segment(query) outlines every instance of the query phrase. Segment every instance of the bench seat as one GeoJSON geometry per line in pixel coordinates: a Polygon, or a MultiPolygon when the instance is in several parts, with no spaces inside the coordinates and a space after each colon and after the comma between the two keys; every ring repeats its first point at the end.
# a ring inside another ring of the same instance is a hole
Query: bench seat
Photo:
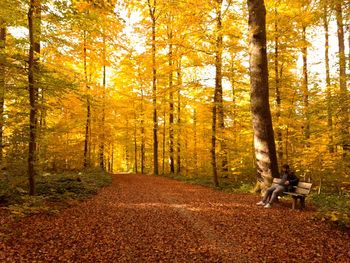
{"type": "MultiPolygon", "coordinates": [[[[295,190],[292,192],[283,192],[283,195],[288,195],[292,197],[293,199],[292,205],[292,209],[295,209],[297,205],[297,201],[300,200],[300,209],[304,209],[305,207],[305,199],[309,194],[311,190],[312,184],[312,183],[303,182],[299,182],[297,186],[294,186],[295,190]]],[[[281,179],[279,178],[274,178],[273,181],[272,186],[274,185],[278,185],[281,179]]]]}

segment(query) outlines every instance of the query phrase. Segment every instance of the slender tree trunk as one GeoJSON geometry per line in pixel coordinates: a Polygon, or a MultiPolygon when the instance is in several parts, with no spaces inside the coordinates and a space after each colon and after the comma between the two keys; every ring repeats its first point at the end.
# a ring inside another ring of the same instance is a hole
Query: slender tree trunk
{"type": "Polygon", "coordinates": [[[85,130],[84,151],[84,161],[83,165],[85,169],[86,168],[90,166],[90,136],[91,116],[90,93],[90,87],[88,82],[87,63],[87,34],[85,30],[84,29],[83,35],[84,33],[84,40],[83,55],[84,73],[86,92],[86,115],[85,130]]]}
{"type": "Polygon", "coordinates": [[[170,169],[170,173],[173,174],[175,173],[174,154],[174,105],[173,76],[173,45],[172,43],[173,39],[173,35],[172,28],[169,33],[169,71],[170,69],[169,76],[169,149],[170,169]]]}
{"type": "Polygon", "coordinates": [[[221,161],[221,165],[220,169],[223,176],[227,176],[228,172],[228,160],[226,143],[225,138],[224,110],[223,103],[222,75],[222,52],[223,48],[222,19],[221,9],[222,7],[222,0],[216,0],[217,4],[216,11],[217,15],[216,16],[216,29],[217,33],[216,42],[216,49],[215,64],[216,68],[215,87],[217,94],[217,101],[218,127],[218,131],[220,147],[220,151],[219,153],[221,161]]]}
{"type": "Polygon", "coordinates": [[[138,161],[137,154],[138,156],[137,141],[137,123],[136,108],[134,111],[134,121],[135,119],[134,128],[134,172],[137,173],[138,173],[138,161]]]}
{"type": "Polygon", "coordinates": [[[259,187],[264,190],[268,185],[272,177],[278,177],[278,168],[272,121],[269,103],[268,70],[266,47],[266,11],[263,0],[248,0],[249,22],[249,37],[250,72],[251,94],[251,109],[253,120],[254,142],[255,153],[257,164],[258,173],[260,177],[259,187]]]}
{"type": "MultiPolygon", "coordinates": [[[[274,40],[275,44],[274,55],[274,60],[275,82],[275,94],[276,98],[275,98],[277,110],[276,115],[276,119],[277,127],[276,131],[277,141],[277,151],[278,159],[281,163],[283,160],[283,144],[282,131],[280,127],[281,109],[281,94],[280,85],[279,64],[279,38],[278,25],[277,20],[278,22],[278,17],[277,6],[275,6],[275,17],[274,21],[275,31],[275,36],[274,40]]],[[[277,4],[275,1],[275,5],[277,4]]]]}
{"type": "Polygon", "coordinates": [[[197,144],[197,112],[195,108],[193,111],[193,122],[194,138],[194,158],[195,170],[197,173],[198,167],[198,161],[197,144]]]}
{"type": "Polygon", "coordinates": [[[106,38],[104,34],[103,37],[103,67],[102,78],[103,76],[102,82],[103,80],[102,87],[103,91],[102,100],[102,109],[101,128],[102,132],[100,140],[99,151],[99,161],[100,167],[101,169],[105,169],[104,157],[105,145],[105,141],[104,143],[105,137],[105,121],[106,93],[106,38]]]}
{"type": "Polygon", "coordinates": [[[219,185],[217,169],[217,165],[216,146],[217,126],[217,120],[216,122],[217,116],[217,105],[218,95],[218,91],[215,87],[214,96],[214,97],[212,109],[212,127],[211,146],[211,160],[212,168],[213,182],[216,187],[220,186],[219,185]]]}
{"type": "Polygon", "coordinates": [[[328,5],[327,1],[325,1],[324,8],[323,18],[325,34],[325,64],[326,78],[326,82],[327,90],[326,88],[327,106],[327,122],[329,142],[328,143],[328,151],[331,153],[335,152],[334,151],[333,127],[332,106],[332,102],[331,104],[332,99],[331,86],[330,75],[329,54],[329,32],[328,9],[328,5]]]}
{"type": "Polygon", "coordinates": [[[144,174],[145,162],[145,135],[144,118],[144,107],[143,105],[144,101],[143,94],[143,90],[141,90],[141,150],[140,148],[141,154],[141,174],[144,174]]]}
{"type": "Polygon", "coordinates": [[[166,142],[166,108],[164,103],[163,119],[164,121],[163,126],[163,130],[162,147],[162,175],[166,174],[165,173],[165,162],[166,156],[165,158],[166,142]]]}
{"type": "Polygon", "coordinates": [[[180,174],[181,172],[181,92],[182,82],[181,63],[181,56],[178,61],[177,70],[177,117],[177,152],[177,165],[176,174],[180,174]]]}
{"type": "Polygon", "coordinates": [[[152,91],[153,113],[153,163],[154,175],[158,175],[159,174],[158,169],[158,134],[157,136],[158,131],[158,127],[157,106],[157,79],[156,56],[156,14],[155,16],[156,8],[156,0],[153,0],[153,4],[151,4],[151,0],[148,0],[148,3],[150,15],[152,22],[152,87],[153,93],[152,91]]]}
{"type": "Polygon", "coordinates": [[[35,173],[36,175],[35,167],[36,163],[37,141],[37,128],[38,124],[37,117],[38,89],[39,66],[40,54],[40,37],[41,31],[40,27],[41,21],[41,4],[39,0],[30,0],[30,4],[28,14],[29,43],[30,44],[28,64],[28,78],[29,90],[30,112],[29,139],[28,166],[29,192],[30,196],[35,194],[35,173]]]}
{"type": "Polygon", "coordinates": [[[346,65],[345,54],[344,35],[342,5],[339,1],[336,4],[336,15],[338,36],[339,60],[339,79],[340,93],[340,97],[343,101],[340,101],[340,120],[341,130],[340,128],[341,136],[341,142],[343,150],[343,160],[349,160],[350,146],[349,121],[348,110],[348,95],[346,79],[346,65]]]}
{"type": "Polygon", "coordinates": [[[2,166],[3,162],[3,140],[4,118],[4,106],[5,98],[6,84],[5,80],[6,72],[6,57],[5,53],[6,41],[6,28],[2,21],[0,19],[0,167],[2,166]]]}
{"type": "Polygon", "coordinates": [[[309,100],[308,79],[308,74],[307,55],[308,57],[307,49],[306,30],[306,26],[302,26],[302,38],[303,44],[302,48],[303,68],[303,82],[302,86],[303,90],[304,112],[304,119],[305,117],[304,124],[304,136],[305,142],[307,147],[310,147],[310,141],[309,143],[310,137],[310,125],[309,104],[309,100]]]}

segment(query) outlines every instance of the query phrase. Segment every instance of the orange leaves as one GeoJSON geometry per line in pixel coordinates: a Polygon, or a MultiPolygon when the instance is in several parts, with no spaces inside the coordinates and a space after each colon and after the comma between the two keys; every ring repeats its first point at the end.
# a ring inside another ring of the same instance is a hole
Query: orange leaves
{"type": "MultiPolygon", "coordinates": [[[[313,221],[314,211],[292,211],[288,205],[281,204],[271,209],[266,209],[255,206],[257,198],[253,195],[241,194],[227,194],[202,187],[190,185],[168,179],[143,175],[123,175],[115,176],[113,185],[101,191],[96,197],[67,209],[59,214],[52,216],[43,214],[22,219],[18,222],[11,222],[6,231],[6,239],[0,239],[0,260],[16,261],[107,262],[284,262],[346,262],[350,256],[348,246],[350,239],[349,234],[330,228],[322,222],[313,221]]],[[[0,214],[0,222],[6,221],[6,214],[0,214]]]]}

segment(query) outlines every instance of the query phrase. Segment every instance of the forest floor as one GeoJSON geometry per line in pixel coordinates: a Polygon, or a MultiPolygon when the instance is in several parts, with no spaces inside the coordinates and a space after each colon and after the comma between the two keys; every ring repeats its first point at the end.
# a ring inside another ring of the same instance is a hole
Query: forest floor
{"type": "Polygon", "coordinates": [[[305,211],[292,210],[290,201],[284,200],[269,210],[255,205],[260,197],[250,194],[229,194],[201,186],[191,185],[165,178],[141,175],[114,175],[112,185],[101,190],[98,195],[81,202],[75,202],[69,207],[56,214],[43,213],[19,219],[12,219],[5,210],[0,210],[0,262],[338,262],[350,262],[350,234],[335,228],[314,218],[315,212],[309,205],[305,211]]]}

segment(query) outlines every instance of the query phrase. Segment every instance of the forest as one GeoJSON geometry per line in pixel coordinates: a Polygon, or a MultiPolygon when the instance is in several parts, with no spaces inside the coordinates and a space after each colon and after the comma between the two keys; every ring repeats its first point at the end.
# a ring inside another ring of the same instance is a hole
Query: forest
{"type": "Polygon", "coordinates": [[[215,185],[220,185],[220,180],[228,178],[235,182],[246,181],[254,183],[257,177],[275,176],[280,166],[285,163],[290,164],[303,181],[312,181],[319,193],[330,188],[338,192],[349,181],[350,151],[348,83],[350,34],[349,28],[350,8],[348,1],[340,0],[266,0],[266,48],[268,71],[264,76],[267,84],[256,82],[255,98],[252,83],[254,76],[249,64],[250,40],[254,28],[248,28],[248,10],[246,1],[217,0],[213,1],[167,0],[120,1],[114,0],[1,0],[0,20],[0,157],[2,176],[28,176],[31,195],[35,192],[35,175],[100,168],[112,173],[121,172],[162,175],[181,175],[187,177],[212,177],[215,185]],[[272,159],[260,165],[257,161],[257,146],[254,142],[254,134],[259,128],[253,122],[254,111],[258,111],[272,120],[267,142],[272,159]],[[255,106],[261,94],[269,99],[264,109],[255,106]],[[259,91],[259,85],[266,85],[266,92],[259,91]]]}
{"type": "Polygon", "coordinates": [[[0,262],[290,262],[350,262],[350,134],[348,85],[350,68],[350,1],[339,0],[10,0],[0,0],[0,262]]]}

